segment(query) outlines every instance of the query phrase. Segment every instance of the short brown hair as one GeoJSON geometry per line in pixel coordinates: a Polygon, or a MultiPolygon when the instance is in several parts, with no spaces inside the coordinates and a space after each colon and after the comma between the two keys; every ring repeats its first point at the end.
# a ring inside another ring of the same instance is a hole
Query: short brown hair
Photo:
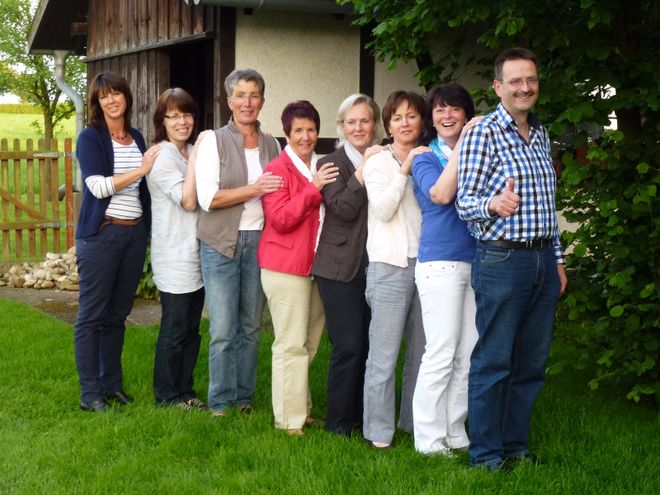
{"type": "Polygon", "coordinates": [[[425,114],[425,102],[422,96],[413,92],[399,90],[394,92],[389,95],[382,111],[382,116],[385,133],[390,134],[389,125],[392,115],[401,104],[406,103],[418,112],[421,118],[423,118],[425,114]]]}
{"type": "MultiPolygon", "coordinates": [[[[153,142],[158,143],[169,139],[163,122],[166,114],[170,110],[177,110],[183,113],[190,113],[196,118],[199,110],[197,104],[188,92],[179,87],[175,87],[166,90],[160,95],[153,115],[154,137],[153,142]]],[[[196,135],[196,120],[193,128],[193,132],[187,141],[189,143],[194,143],[196,135]]]]}
{"type": "Polygon", "coordinates": [[[88,126],[99,128],[105,126],[105,121],[103,111],[100,105],[99,100],[101,93],[106,93],[110,91],[119,91],[124,95],[126,102],[126,109],[124,115],[124,129],[127,133],[131,127],[131,120],[133,100],[132,94],[128,83],[124,77],[114,72],[102,72],[94,76],[90,84],[89,93],[88,126]]]}
{"type": "Polygon", "coordinates": [[[523,59],[532,61],[537,67],[537,59],[535,54],[531,50],[520,47],[515,47],[503,51],[496,57],[494,65],[494,75],[496,80],[501,81],[502,75],[502,68],[505,61],[523,59]]]}

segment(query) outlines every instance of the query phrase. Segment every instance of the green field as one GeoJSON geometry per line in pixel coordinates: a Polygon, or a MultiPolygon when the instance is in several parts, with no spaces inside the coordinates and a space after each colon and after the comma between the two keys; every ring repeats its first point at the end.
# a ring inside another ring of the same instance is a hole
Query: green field
{"type": "MultiPolygon", "coordinates": [[[[43,129],[43,117],[39,114],[22,114],[0,113],[0,139],[9,139],[11,148],[13,139],[19,139],[24,142],[27,139],[38,139],[42,137],[31,124],[37,120],[43,129]]],[[[75,138],[75,118],[70,118],[62,124],[56,126],[54,138],[63,139],[67,137],[75,138]]],[[[22,142],[21,147],[25,146],[22,142]]]]}

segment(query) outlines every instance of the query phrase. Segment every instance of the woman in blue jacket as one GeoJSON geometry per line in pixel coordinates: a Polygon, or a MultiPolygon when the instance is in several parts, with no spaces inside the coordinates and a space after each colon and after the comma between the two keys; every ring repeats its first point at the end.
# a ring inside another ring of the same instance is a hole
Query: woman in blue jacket
{"type": "Polygon", "coordinates": [[[99,413],[107,410],[109,400],[125,405],[133,401],[123,390],[121,358],[126,318],[131,311],[135,292],[142,273],[150,224],[150,198],[144,177],[151,169],[160,148],[154,146],[147,151],[143,135],[131,126],[132,95],[127,82],[121,75],[106,71],[95,76],[89,87],[89,125],[78,137],[77,154],[83,178],[82,203],[76,228],[76,248],[79,279],[79,308],[74,330],[74,346],[81,391],[80,409],[99,413]]]}

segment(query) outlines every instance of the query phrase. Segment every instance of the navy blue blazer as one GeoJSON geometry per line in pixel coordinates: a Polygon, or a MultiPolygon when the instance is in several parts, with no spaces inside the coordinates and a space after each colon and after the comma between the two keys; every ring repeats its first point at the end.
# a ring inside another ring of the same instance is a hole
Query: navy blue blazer
{"type": "MultiPolygon", "coordinates": [[[[99,175],[106,177],[114,175],[114,154],[112,145],[111,136],[106,126],[100,128],[88,127],[81,132],[77,140],[76,153],[82,173],[83,190],[82,195],[82,202],[78,218],[76,230],[76,238],[85,238],[97,234],[110,201],[111,197],[99,199],[94,196],[86,185],[85,180],[88,176],[99,175]]],[[[148,232],[151,225],[151,216],[150,197],[146,180],[142,180],[139,186],[144,221],[148,232]]],[[[137,129],[131,128],[129,132],[134,139],[138,147],[143,154],[146,150],[146,144],[142,135],[137,129]]]]}

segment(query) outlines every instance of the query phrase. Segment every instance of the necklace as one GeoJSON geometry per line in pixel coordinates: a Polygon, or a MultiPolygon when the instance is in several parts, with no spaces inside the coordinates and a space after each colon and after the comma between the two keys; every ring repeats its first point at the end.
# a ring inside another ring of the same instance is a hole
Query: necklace
{"type": "Polygon", "coordinates": [[[387,147],[391,153],[393,157],[400,167],[404,166],[403,165],[403,160],[400,159],[396,152],[391,144],[388,144],[387,147]]]}
{"type": "Polygon", "coordinates": [[[127,135],[126,131],[122,134],[118,132],[117,133],[113,132],[111,132],[111,136],[119,139],[122,140],[126,139],[127,135]]]}

